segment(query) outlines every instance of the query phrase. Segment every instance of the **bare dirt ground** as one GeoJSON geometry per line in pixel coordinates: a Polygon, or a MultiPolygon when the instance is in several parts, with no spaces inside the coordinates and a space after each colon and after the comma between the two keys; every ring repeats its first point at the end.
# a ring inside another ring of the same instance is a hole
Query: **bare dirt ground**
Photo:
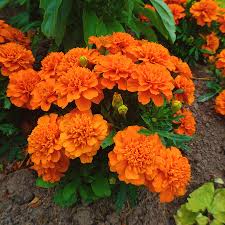
{"type": "MultiPolygon", "coordinates": [[[[112,201],[109,199],[103,200],[91,205],[78,205],[72,208],[64,209],[57,206],[52,203],[52,192],[47,190],[35,187],[35,182],[36,176],[34,172],[27,169],[23,169],[7,175],[0,174],[0,225],[174,225],[173,216],[178,208],[186,199],[187,195],[169,204],[159,204],[158,196],[143,190],[140,191],[138,204],[134,209],[126,208],[120,214],[116,214],[112,201]],[[30,203],[34,197],[38,197],[39,201],[35,206],[30,203]]],[[[213,100],[200,104],[195,102],[192,108],[197,120],[197,131],[194,140],[190,145],[193,150],[186,154],[190,161],[192,168],[192,179],[188,191],[188,195],[194,189],[203,183],[219,177],[225,180],[225,119],[215,113],[213,100]]],[[[205,92],[204,81],[196,81],[196,97],[205,92]]],[[[194,71],[196,77],[208,76],[200,66],[199,68],[194,71]]]]}

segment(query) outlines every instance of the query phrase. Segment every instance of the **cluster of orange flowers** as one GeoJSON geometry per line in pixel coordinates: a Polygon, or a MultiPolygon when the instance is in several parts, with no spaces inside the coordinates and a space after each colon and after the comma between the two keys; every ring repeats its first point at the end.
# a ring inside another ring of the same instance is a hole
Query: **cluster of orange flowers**
{"type": "Polygon", "coordinates": [[[119,131],[114,138],[115,146],[113,150],[109,154],[109,164],[111,172],[117,172],[120,180],[128,184],[140,185],[144,185],[154,192],[160,193],[160,202],[170,202],[177,196],[181,196],[185,194],[187,185],[190,180],[191,175],[191,171],[188,159],[182,156],[180,151],[176,147],[167,148],[163,145],[158,135],[157,134],[146,136],[137,132],[142,128],[138,126],[130,126],[122,131],[119,131]]]}
{"type": "Polygon", "coordinates": [[[50,182],[58,182],[60,179],[67,170],[69,166],[69,159],[80,158],[81,163],[91,163],[94,155],[96,155],[102,142],[108,134],[108,124],[100,114],[93,115],[90,111],[82,112],[77,109],[65,115],[60,117],[56,114],[47,115],[39,118],[37,126],[33,130],[31,134],[28,138],[28,153],[31,154],[31,160],[34,164],[33,169],[37,171],[39,176],[42,176],[43,180],[50,182]]]}
{"type": "MultiPolygon", "coordinates": [[[[193,104],[195,87],[192,78],[192,73],[187,63],[176,57],[170,55],[169,51],[161,45],[143,40],[136,40],[130,34],[118,32],[108,36],[96,37],[90,37],[89,43],[97,49],[75,48],[66,53],[58,52],[51,53],[42,60],[40,71],[35,71],[32,67],[34,59],[30,51],[15,43],[8,43],[0,46],[0,65],[5,76],[9,76],[9,82],[7,90],[7,95],[15,106],[33,109],[40,108],[44,111],[49,111],[52,104],[63,108],[74,102],[76,109],[62,116],[52,114],[41,117],[28,139],[28,151],[34,164],[34,168],[45,181],[54,182],[59,181],[68,168],[70,159],[79,158],[82,163],[91,163],[103,141],[109,133],[109,125],[100,114],[93,115],[90,110],[93,103],[98,105],[104,97],[104,89],[112,90],[114,88],[125,91],[136,92],[140,103],[145,105],[151,101],[157,106],[162,106],[165,101],[174,101],[178,100],[189,105],[193,104]],[[177,93],[173,92],[179,89],[177,93]]],[[[138,133],[141,128],[135,125],[117,133],[115,140],[115,148],[109,155],[109,161],[110,169],[118,173],[120,180],[137,185],[146,185],[150,190],[160,193],[161,201],[166,202],[172,201],[176,196],[184,195],[186,186],[190,178],[190,167],[187,159],[183,157],[178,149],[174,148],[168,149],[162,144],[158,135],[145,136],[138,133]]],[[[176,113],[183,116],[175,132],[180,134],[193,135],[195,131],[195,123],[194,118],[189,110],[182,110],[176,113]]]]}
{"type": "Polygon", "coordinates": [[[210,26],[213,21],[217,21],[220,25],[220,27],[219,28],[222,33],[225,33],[225,10],[219,7],[216,1],[214,0],[200,0],[192,5],[190,11],[193,16],[197,21],[197,24],[201,26],[207,25],[210,26]]]}
{"type": "Polygon", "coordinates": [[[5,44],[0,46],[0,64],[2,67],[2,73],[9,76],[9,83],[6,96],[10,97],[12,103],[19,107],[24,107],[30,109],[36,109],[40,107],[43,111],[48,111],[53,103],[64,109],[70,103],[74,101],[79,110],[84,111],[91,109],[92,103],[98,104],[104,98],[103,89],[112,89],[116,87],[121,90],[127,90],[131,92],[137,92],[139,102],[143,104],[147,104],[152,100],[156,106],[162,106],[165,97],[169,102],[173,97],[190,105],[194,102],[194,92],[195,88],[192,79],[192,74],[188,65],[176,57],[170,55],[167,49],[161,45],[143,40],[136,40],[130,35],[126,33],[114,33],[113,35],[101,37],[90,37],[90,44],[94,44],[98,49],[76,48],[72,49],[65,54],[61,52],[50,53],[41,63],[41,70],[37,72],[31,68],[34,59],[30,50],[27,50],[18,44],[12,43],[5,44]],[[183,93],[173,95],[174,89],[182,89],[183,93]],[[110,53],[106,55],[100,54],[104,48],[110,53]]]}

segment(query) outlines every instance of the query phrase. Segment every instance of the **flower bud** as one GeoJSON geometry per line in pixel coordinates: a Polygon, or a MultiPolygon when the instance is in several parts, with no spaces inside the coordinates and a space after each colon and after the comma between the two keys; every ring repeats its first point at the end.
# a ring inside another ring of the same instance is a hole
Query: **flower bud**
{"type": "Polygon", "coordinates": [[[153,122],[155,122],[153,123],[157,122],[157,118],[154,118],[153,116],[152,121],[153,122]]]}
{"type": "Polygon", "coordinates": [[[116,178],[114,177],[110,177],[109,179],[109,183],[112,184],[116,184],[116,178]]]}
{"type": "Polygon", "coordinates": [[[122,104],[123,106],[123,101],[122,97],[119,93],[115,92],[113,96],[112,105],[115,109],[118,109],[122,104]]]}
{"type": "Polygon", "coordinates": [[[128,109],[129,108],[125,105],[121,105],[118,109],[119,114],[125,117],[127,113],[128,109]]]}
{"type": "Polygon", "coordinates": [[[88,61],[87,57],[83,56],[82,55],[79,59],[80,65],[83,67],[87,67],[88,63],[88,61]]]}
{"type": "Polygon", "coordinates": [[[182,107],[182,103],[180,101],[176,100],[175,99],[172,103],[172,111],[175,112],[179,111],[182,107]]]}

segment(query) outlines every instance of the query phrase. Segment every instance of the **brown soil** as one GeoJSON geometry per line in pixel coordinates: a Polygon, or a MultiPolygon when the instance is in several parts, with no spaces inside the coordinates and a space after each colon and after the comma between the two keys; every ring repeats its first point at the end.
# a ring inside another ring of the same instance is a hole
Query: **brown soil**
{"type": "MultiPolygon", "coordinates": [[[[115,213],[113,203],[109,199],[103,200],[91,205],[80,205],[67,209],[63,209],[58,207],[53,204],[51,199],[52,193],[47,190],[35,187],[35,174],[30,169],[16,171],[5,176],[0,174],[0,224],[3,225],[174,225],[173,216],[178,208],[185,200],[187,196],[180,198],[169,204],[160,204],[157,195],[150,193],[145,190],[141,190],[139,194],[139,201],[137,206],[133,209],[126,208],[120,215],[115,213]],[[33,205],[29,204],[34,197],[38,197],[39,202],[33,205]]],[[[215,113],[214,108],[213,101],[199,104],[195,102],[192,108],[197,120],[197,132],[193,142],[190,144],[192,151],[187,154],[192,167],[192,179],[187,194],[203,183],[219,177],[225,180],[225,119],[215,113]]],[[[196,97],[205,92],[204,81],[196,81],[196,97]]],[[[195,77],[203,77],[207,75],[205,71],[198,67],[195,77]]]]}

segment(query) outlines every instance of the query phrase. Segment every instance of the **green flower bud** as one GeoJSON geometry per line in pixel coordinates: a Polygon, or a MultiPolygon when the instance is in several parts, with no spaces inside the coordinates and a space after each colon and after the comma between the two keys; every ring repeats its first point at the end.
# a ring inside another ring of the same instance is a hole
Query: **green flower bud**
{"type": "Polygon", "coordinates": [[[118,109],[122,104],[123,106],[123,100],[121,95],[116,92],[115,92],[113,96],[112,105],[115,109],[118,109]]]}
{"type": "Polygon", "coordinates": [[[157,122],[157,118],[152,118],[152,122],[155,122],[153,123],[157,122]]]}
{"type": "Polygon", "coordinates": [[[172,103],[172,110],[174,113],[178,111],[182,108],[182,103],[180,101],[176,100],[175,99],[172,103]]]}
{"type": "Polygon", "coordinates": [[[116,178],[112,177],[110,178],[109,179],[109,183],[112,184],[116,184],[116,178]]]}
{"type": "Polygon", "coordinates": [[[127,113],[128,109],[129,108],[125,105],[121,105],[118,109],[119,114],[125,117],[127,113]]]}
{"type": "Polygon", "coordinates": [[[81,56],[79,60],[81,66],[83,67],[87,67],[88,63],[88,61],[87,57],[83,56],[81,56]]]}

